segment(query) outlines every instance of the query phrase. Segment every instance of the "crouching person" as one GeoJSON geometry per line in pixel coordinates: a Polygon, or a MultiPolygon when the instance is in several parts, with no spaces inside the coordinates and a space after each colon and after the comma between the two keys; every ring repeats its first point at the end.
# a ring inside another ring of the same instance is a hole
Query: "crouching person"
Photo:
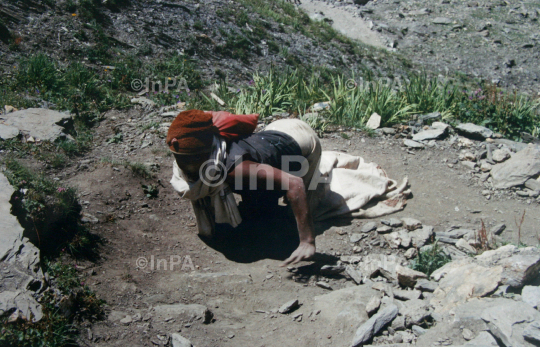
{"type": "MultiPolygon", "coordinates": [[[[296,119],[279,120],[268,125],[264,131],[252,133],[256,126],[257,114],[251,127],[245,124],[230,129],[224,129],[222,119],[215,120],[225,112],[207,112],[196,110],[189,110],[179,114],[170,126],[166,141],[175,158],[171,183],[180,196],[191,201],[195,212],[200,236],[211,237],[214,232],[215,223],[228,223],[235,228],[242,220],[232,192],[242,194],[243,201],[252,195],[253,189],[266,191],[277,190],[282,192],[290,205],[296,220],[300,242],[298,248],[283,262],[282,266],[310,259],[316,252],[312,212],[318,203],[316,195],[316,185],[312,182],[321,157],[321,145],[315,132],[303,121],[296,119]]],[[[237,116],[226,113],[230,120],[244,115],[237,116]]]]}

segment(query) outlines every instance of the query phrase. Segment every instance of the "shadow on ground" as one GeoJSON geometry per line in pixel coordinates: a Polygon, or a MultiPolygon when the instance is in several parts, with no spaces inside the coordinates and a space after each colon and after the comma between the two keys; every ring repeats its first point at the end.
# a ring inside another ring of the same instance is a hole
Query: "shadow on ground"
{"type": "MultiPolygon", "coordinates": [[[[214,239],[207,239],[201,238],[208,246],[223,254],[229,260],[240,263],[250,263],[265,259],[284,260],[299,246],[299,238],[295,218],[288,206],[259,206],[256,210],[241,203],[239,208],[243,221],[236,229],[226,224],[217,224],[214,239]]],[[[345,226],[351,224],[352,219],[335,219],[315,224],[316,235],[320,235],[333,226],[345,226]]],[[[339,258],[326,254],[317,253],[313,259],[319,268],[325,264],[335,264],[339,258]]]]}

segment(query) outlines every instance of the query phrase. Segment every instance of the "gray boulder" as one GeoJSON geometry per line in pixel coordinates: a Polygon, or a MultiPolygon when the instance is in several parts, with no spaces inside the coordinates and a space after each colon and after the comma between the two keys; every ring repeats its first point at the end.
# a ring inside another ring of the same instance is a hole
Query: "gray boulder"
{"type": "Polygon", "coordinates": [[[400,310],[399,314],[404,317],[405,321],[405,326],[408,328],[414,325],[418,325],[423,323],[427,319],[431,316],[432,309],[431,305],[427,302],[423,300],[417,299],[414,299],[404,302],[400,310]]]}
{"type": "Polygon", "coordinates": [[[493,181],[494,188],[508,188],[525,184],[525,182],[531,178],[537,177],[540,173],[540,148],[538,147],[530,146],[525,149],[515,154],[508,160],[492,167],[491,174],[493,181]]]}
{"type": "Polygon", "coordinates": [[[364,285],[359,285],[333,291],[313,298],[313,310],[320,311],[319,317],[325,321],[325,327],[329,327],[328,330],[333,331],[341,331],[344,333],[337,335],[331,341],[337,345],[345,345],[349,343],[354,335],[357,328],[369,319],[366,309],[367,304],[372,297],[380,294],[370,286],[364,285]]]}
{"type": "Polygon", "coordinates": [[[377,227],[377,223],[375,222],[369,222],[365,224],[364,224],[361,229],[361,232],[366,233],[370,232],[376,229],[377,227]]]}
{"type": "Polygon", "coordinates": [[[433,292],[437,289],[438,285],[436,282],[430,281],[425,279],[421,279],[419,280],[418,280],[414,288],[419,290],[423,292],[433,292]]]}
{"type": "Polygon", "coordinates": [[[433,318],[437,317],[437,325],[427,330],[426,334],[419,337],[416,343],[417,346],[431,346],[442,338],[449,337],[453,340],[453,346],[533,346],[524,339],[524,331],[533,322],[540,320],[540,313],[523,302],[500,298],[479,298],[457,305],[451,312],[440,314],[432,313],[433,318]],[[464,327],[470,330],[472,334],[463,335],[464,327]],[[495,340],[500,341],[498,345],[495,340]],[[473,337],[470,341],[466,340],[473,337]]]}
{"type": "Polygon", "coordinates": [[[352,341],[351,346],[352,347],[362,346],[372,339],[375,334],[376,334],[387,325],[397,316],[398,312],[398,306],[392,305],[381,310],[358,328],[354,337],[352,341]]]}
{"type": "Polygon", "coordinates": [[[522,302],[502,299],[498,299],[495,305],[487,308],[480,314],[481,319],[486,323],[491,334],[498,340],[507,346],[522,346],[527,345],[523,339],[527,337],[534,338],[535,334],[534,326],[532,327],[528,323],[540,321],[540,312],[536,311],[526,304],[522,302]]]}
{"type": "Polygon", "coordinates": [[[293,311],[299,307],[299,302],[297,299],[293,299],[284,304],[279,308],[278,312],[284,314],[288,313],[293,311]]]}
{"type": "Polygon", "coordinates": [[[397,278],[400,285],[413,288],[419,279],[427,279],[427,275],[421,272],[405,267],[398,265],[396,269],[397,278]]]}
{"type": "Polygon", "coordinates": [[[46,286],[40,266],[40,258],[39,249],[23,237],[24,230],[18,222],[15,216],[11,215],[11,207],[10,200],[14,190],[4,175],[0,172],[0,265],[9,276],[3,276],[0,288],[0,315],[17,312],[21,318],[35,322],[40,321],[43,315],[41,306],[35,299],[36,294],[42,292],[46,286]]]}
{"type": "Polygon", "coordinates": [[[521,297],[523,302],[525,302],[534,308],[538,308],[538,304],[540,303],[540,287],[536,286],[524,286],[522,290],[521,297]]]}
{"type": "Polygon", "coordinates": [[[22,240],[22,236],[24,230],[18,222],[16,217],[11,214],[11,208],[12,206],[10,202],[11,197],[14,192],[13,188],[9,183],[6,177],[0,172],[0,239],[3,242],[0,242],[0,260],[3,260],[8,254],[12,252],[16,243],[22,240]]]}
{"type": "Polygon", "coordinates": [[[521,142],[516,142],[511,140],[505,139],[494,139],[494,143],[497,144],[502,144],[506,146],[512,150],[514,152],[518,152],[522,150],[527,148],[529,146],[525,143],[521,142]]]}
{"type": "Polygon", "coordinates": [[[0,139],[4,140],[8,140],[14,138],[18,136],[20,132],[18,128],[9,125],[1,124],[0,125],[0,139]]]}
{"type": "Polygon", "coordinates": [[[442,139],[446,134],[446,128],[442,129],[443,128],[439,129],[435,129],[425,130],[418,133],[414,135],[413,136],[412,140],[415,141],[425,141],[442,139]]]}
{"type": "Polygon", "coordinates": [[[192,343],[187,339],[179,334],[175,333],[171,335],[171,341],[172,347],[192,347],[192,343]]]}
{"type": "Polygon", "coordinates": [[[409,139],[405,139],[403,142],[403,143],[406,147],[418,149],[422,149],[426,147],[424,145],[420,143],[409,139]]]}
{"type": "Polygon", "coordinates": [[[471,299],[484,297],[492,293],[501,285],[506,285],[516,288],[520,288],[537,276],[540,268],[540,250],[534,247],[519,249],[511,244],[495,250],[487,251],[473,258],[465,257],[451,262],[434,272],[431,276],[434,280],[439,282],[439,286],[434,292],[431,301],[437,312],[446,312],[454,307],[471,299]]]}
{"type": "Polygon", "coordinates": [[[413,231],[409,233],[411,236],[412,242],[412,246],[419,248],[423,247],[432,238],[434,234],[433,230],[433,226],[424,226],[420,229],[418,229],[413,231]]]}
{"type": "Polygon", "coordinates": [[[526,284],[538,277],[540,266],[540,249],[534,247],[518,248],[513,245],[507,245],[491,251],[487,251],[475,258],[478,263],[490,267],[501,266],[503,271],[501,277],[501,284],[516,288],[521,288],[526,284]]]}
{"type": "Polygon", "coordinates": [[[472,123],[463,123],[456,126],[457,132],[462,135],[469,138],[479,140],[483,140],[493,137],[493,131],[485,127],[479,126],[472,123]]]}
{"type": "Polygon", "coordinates": [[[19,129],[25,136],[30,137],[30,136],[37,140],[49,141],[53,141],[60,137],[66,137],[65,129],[72,126],[72,116],[48,109],[34,108],[29,109],[23,110],[7,114],[0,115],[0,122],[6,125],[19,129]]]}
{"type": "Polygon", "coordinates": [[[535,321],[537,322],[533,322],[524,330],[523,335],[524,339],[536,345],[540,345],[540,321],[535,321]]]}

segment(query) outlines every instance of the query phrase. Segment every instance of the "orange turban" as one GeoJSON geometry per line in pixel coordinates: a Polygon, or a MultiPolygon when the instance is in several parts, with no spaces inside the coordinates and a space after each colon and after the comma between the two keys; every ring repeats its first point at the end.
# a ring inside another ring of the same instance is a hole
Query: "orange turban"
{"type": "Polygon", "coordinates": [[[196,154],[210,152],[212,148],[213,136],[219,132],[213,123],[212,114],[197,110],[189,110],[179,113],[171,125],[168,132],[166,142],[172,152],[178,154],[196,154]]]}

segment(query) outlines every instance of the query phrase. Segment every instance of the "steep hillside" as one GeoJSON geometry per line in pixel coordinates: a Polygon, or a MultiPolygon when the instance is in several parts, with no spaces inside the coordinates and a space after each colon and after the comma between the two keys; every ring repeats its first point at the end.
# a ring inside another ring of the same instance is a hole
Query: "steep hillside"
{"type": "Polygon", "coordinates": [[[129,56],[150,64],[177,55],[194,59],[208,78],[220,78],[228,74],[232,81],[246,79],[256,70],[266,70],[270,65],[285,66],[314,66],[324,68],[338,68],[351,71],[367,70],[375,75],[398,74],[406,73],[403,60],[382,50],[357,44],[339,34],[326,23],[311,21],[307,15],[298,11],[292,4],[286,2],[240,1],[148,1],[132,0],[103,2],[90,0],[72,1],[27,1],[7,0],[0,5],[0,18],[2,22],[0,51],[3,68],[7,70],[17,64],[18,58],[41,52],[61,61],[76,60],[94,66],[113,65],[129,56]]]}

